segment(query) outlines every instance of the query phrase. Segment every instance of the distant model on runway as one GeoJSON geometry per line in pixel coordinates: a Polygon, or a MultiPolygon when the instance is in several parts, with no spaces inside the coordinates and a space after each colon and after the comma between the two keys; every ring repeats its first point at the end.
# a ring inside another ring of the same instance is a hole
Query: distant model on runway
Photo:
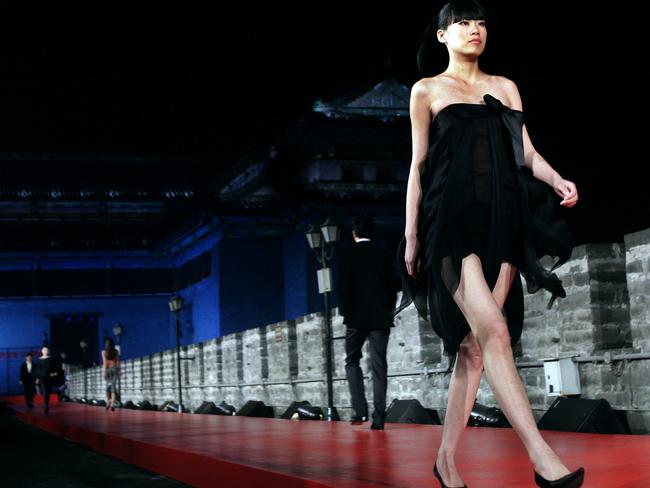
{"type": "Polygon", "coordinates": [[[50,396],[53,385],[54,386],[58,383],[61,372],[58,366],[50,356],[48,347],[42,347],[41,352],[41,358],[40,358],[36,368],[36,382],[39,387],[44,400],[44,413],[48,416],[50,408],[50,396]]]}
{"type": "Polygon", "coordinates": [[[117,398],[117,385],[120,372],[120,356],[119,352],[116,348],[112,339],[106,338],[105,343],[105,347],[102,351],[102,357],[104,377],[106,384],[106,410],[114,411],[115,410],[114,406],[117,398]]]}
{"type": "Polygon", "coordinates": [[[534,148],[523,122],[522,102],[514,81],[482,72],[477,60],[485,48],[487,35],[485,10],[477,1],[463,0],[445,3],[426,34],[418,56],[422,72],[425,52],[437,42],[445,45],[449,55],[448,69],[435,76],[422,78],[412,88],[410,106],[413,151],[406,200],[406,225],[398,256],[402,271],[403,299],[396,313],[414,301],[420,315],[429,319],[453,365],[442,439],[433,472],[443,486],[458,487],[465,486],[455,464],[456,450],[474,403],[483,370],[503,411],[526,448],[533,465],[535,481],[539,486],[576,487],[582,484],[584,468],[570,472],[540,434],[514,361],[512,347],[520,338],[523,322],[523,290],[517,271],[525,277],[530,293],[542,288],[552,292],[551,301],[566,294],[558,277],[541,266],[538,258],[545,254],[560,257],[554,268],[570,259],[572,244],[568,226],[557,215],[560,205],[571,208],[579,200],[575,184],[561,177],[534,148]],[[559,205],[553,191],[561,198],[559,205]]]}

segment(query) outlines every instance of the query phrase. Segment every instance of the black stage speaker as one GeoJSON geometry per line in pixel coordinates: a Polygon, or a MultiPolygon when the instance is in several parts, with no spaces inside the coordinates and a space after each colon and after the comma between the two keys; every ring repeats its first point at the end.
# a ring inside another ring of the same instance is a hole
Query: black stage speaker
{"type": "Polygon", "coordinates": [[[171,401],[166,401],[161,405],[157,408],[157,410],[165,412],[170,412],[177,411],[178,409],[177,405],[174,401],[170,400],[171,401]]]}
{"type": "Polygon", "coordinates": [[[151,404],[149,401],[145,400],[138,402],[135,403],[135,408],[141,410],[157,410],[156,406],[151,404]]]}
{"type": "Polygon", "coordinates": [[[259,417],[274,418],[273,408],[269,406],[268,408],[262,401],[249,400],[236,414],[238,416],[259,417]]]}
{"type": "Polygon", "coordinates": [[[218,414],[218,411],[215,404],[212,402],[208,401],[204,401],[194,412],[196,414],[218,414]]]}
{"type": "Polygon", "coordinates": [[[385,423],[404,423],[440,425],[440,421],[438,417],[437,412],[433,411],[435,415],[432,414],[423,407],[417,399],[403,400],[394,399],[387,409],[385,423]]]}
{"type": "Polygon", "coordinates": [[[213,402],[208,401],[204,401],[194,412],[196,414],[225,415],[235,415],[235,408],[229,405],[224,402],[218,405],[213,402]]]}
{"type": "Polygon", "coordinates": [[[440,420],[438,413],[435,409],[424,408],[424,409],[434,421],[434,425],[441,425],[442,423],[440,420]]]}
{"type": "Polygon", "coordinates": [[[558,397],[539,421],[538,428],[542,429],[575,432],[609,434],[628,434],[609,404],[606,399],[587,399],[558,397]]]}
{"type": "Polygon", "coordinates": [[[323,420],[325,416],[321,408],[309,405],[302,405],[297,407],[297,411],[300,420],[323,420]]]}
{"type": "MultiPolygon", "coordinates": [[[[154,404],[154,409],[165,412],[173,412],[178,413],[179,407],[178,409],[178,404],[177,404],[173,401],[166,401],[166,402],[156,409],[154,404]]],[[[185,413],[189,413],[188,407],[184,406],[183,405],[182,411],[185,413]]]]}
{"type": "Polygon", "coordinates": [[[231,416],[236,415],[236,411],[235,407],[229,404],[228,404],[224,401],[217,405],[215,405],[216,411],[217,414],[222,415],[226,415],[231,416]]]}
{"type": "Polygon", "coordinates": [[[280,416],[281,419],[291,419],[294,414],[297,413],[297,408],[300,406],[309,406],[311,405],[309,401],[295,401],[290,404],[290,405],[280,416]]]}

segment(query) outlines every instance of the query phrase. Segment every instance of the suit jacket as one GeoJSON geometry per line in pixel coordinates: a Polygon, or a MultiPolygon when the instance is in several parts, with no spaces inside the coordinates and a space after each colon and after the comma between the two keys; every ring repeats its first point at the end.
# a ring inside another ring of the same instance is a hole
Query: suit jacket
{"type": "Polygon", "coordinates": [[[32,361],[32,368],[30,373],[27,368],[27,365],[24,361],[20,369],[20,380],[25,386],[34,385],[36,377],[35,372],[36,374],[36,363],[32,361]]]}
{"type": "Polygon", "coordinates": [[[349,327],[358,328],[380,329],[394,326],[392,312],[395,307],[397,294],[399,287],[392,257],[382,248],[372,241],[361,241],[354,244],[351,248],[342,250],[339,256],[339,264],[337,285],[339,312],[344,318],[344,323],[349,327]]]}

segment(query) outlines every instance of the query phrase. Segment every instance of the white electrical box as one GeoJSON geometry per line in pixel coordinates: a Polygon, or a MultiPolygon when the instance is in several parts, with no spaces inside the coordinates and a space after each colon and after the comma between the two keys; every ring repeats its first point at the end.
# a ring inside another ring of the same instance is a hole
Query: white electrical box
{"type": "Polygon", "coordinates": [[[323,268],[318,270],[317,269],[317,274],[319,293],[323,293],[332,291],[331,288],[331,275],[330,268],[323,268]]]}
{"type": "Polygon", "coordinates": [[[581,389],[578,365],[573,361],[571,357],[566,358],[556,358],[544,359],[544,371],[547,396],[576,395],[581,393],[581,389]]]}

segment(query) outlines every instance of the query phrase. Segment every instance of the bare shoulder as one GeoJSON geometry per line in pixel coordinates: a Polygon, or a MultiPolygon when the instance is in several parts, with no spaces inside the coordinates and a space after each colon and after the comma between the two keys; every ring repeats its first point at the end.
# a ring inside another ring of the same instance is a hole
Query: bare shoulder
{"type": "Polygon", "coordinates": [[[440,104],[447,97],[443,96],[448,89],[444,79],[439,75],[433,77],[423,78],[414,84],[412,90],[412,100],[420,105],[424,108],[426,106],[427,110],[432,113],[437,113],[436,105],[440,104]]]}
{"type": "Polygon", "coordinates": [[[434,78],[422,78],[416,82],[413,86],[411,90],[411,96],[413,100],[420,102],[430,100],[435,86],[434,78]]]}
{"type": "Polygon", "coordinates": [[[496,89],[497,95],[505,105],[516,110],[522,110],[522,103],[518,88],[515,82],[507,77],[494,75],[492,82],[496,89]]]}
{"type": "Polygon", "coordinates": [[[424,123],[430,119],[432,101],[434,95],[435,83],[432,78],[422,78],[413,85],[411,90],[410,109],[411,120],[414,122],[424,123]]]}
{"type": "Polygon", "coordinates": [[[514,81],[504,76],[494,75],[492,75],[493,82],[496,83],[506,90],[515,90],[517,89],[516,85],[514,81]]]}

